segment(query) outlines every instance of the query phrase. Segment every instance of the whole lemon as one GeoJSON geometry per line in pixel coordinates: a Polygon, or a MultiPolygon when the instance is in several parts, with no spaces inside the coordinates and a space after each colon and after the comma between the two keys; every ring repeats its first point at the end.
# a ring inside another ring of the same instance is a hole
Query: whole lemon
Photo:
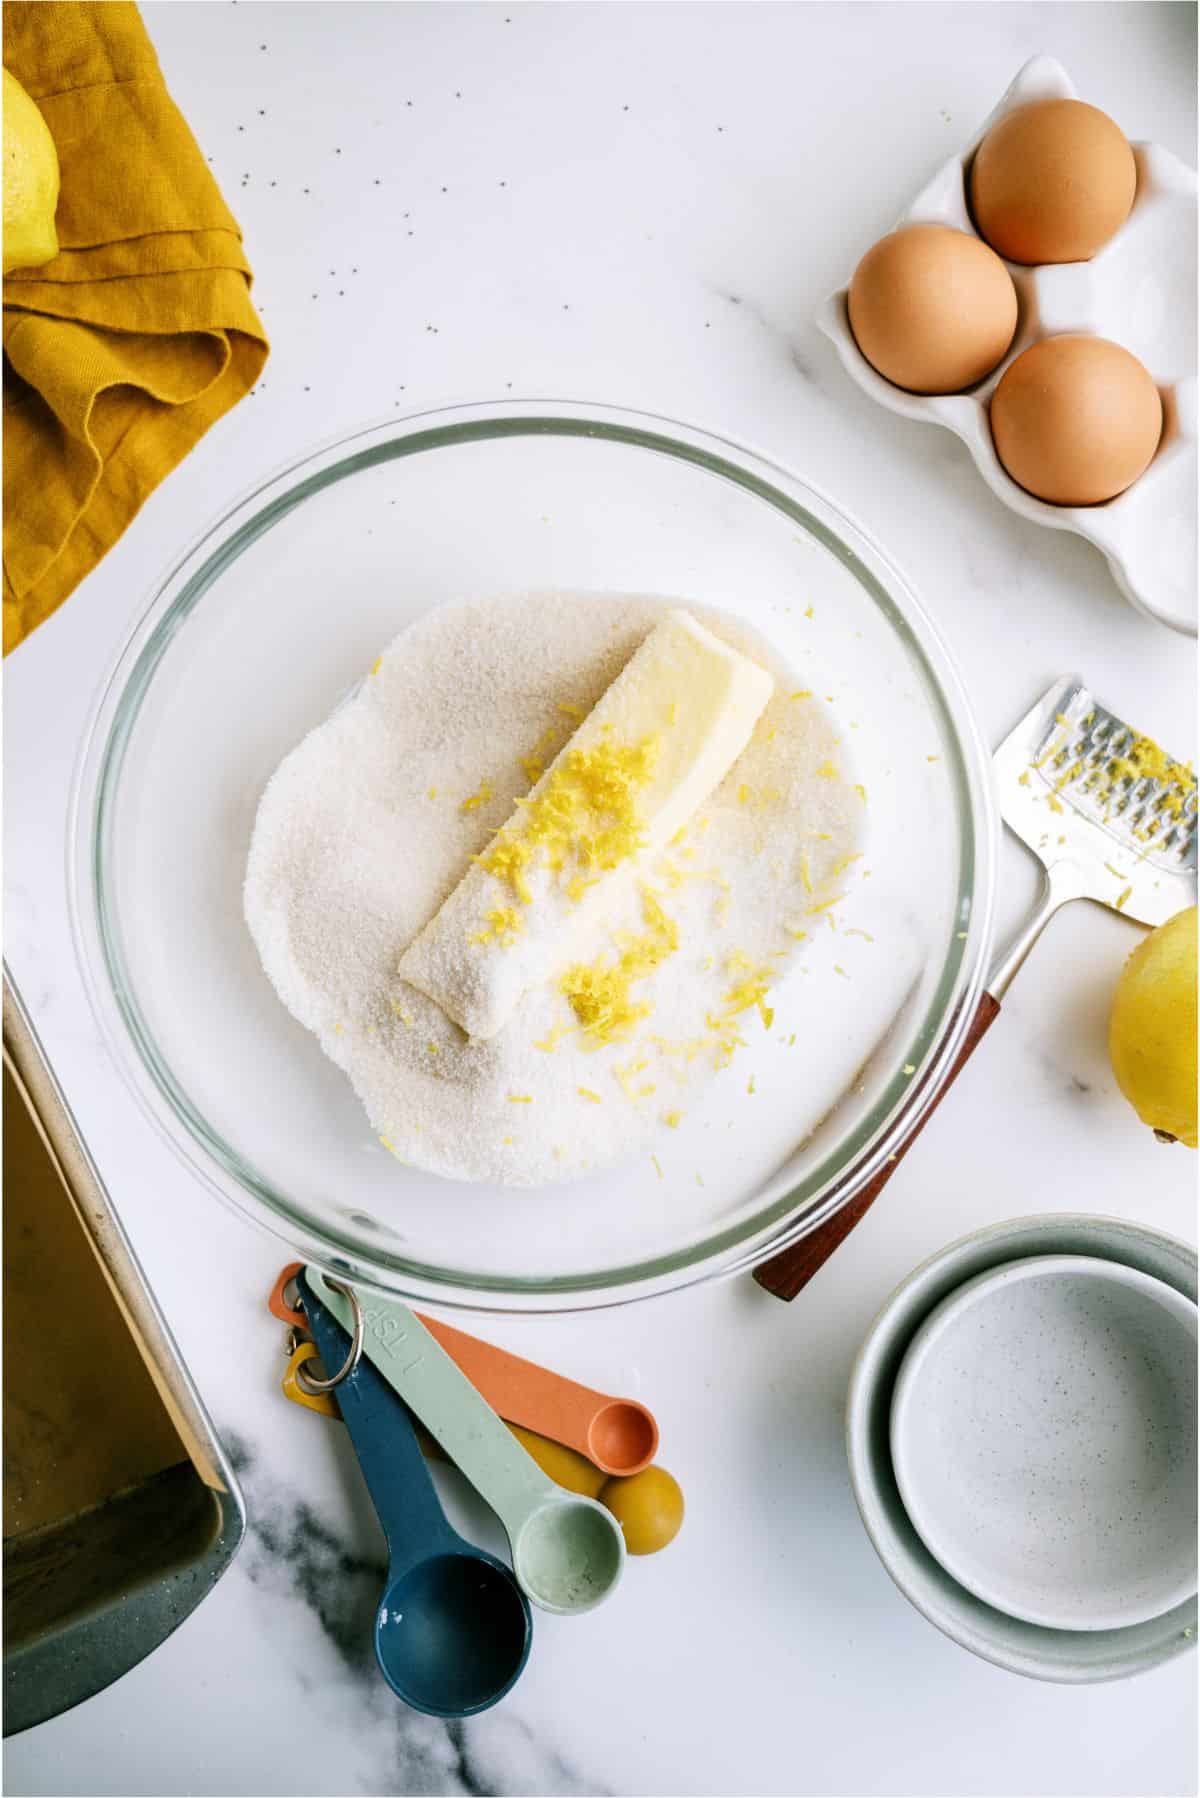
{"type": "Polygon", "coordinates": [[[3,272],[41,266],[59,253],[54,221],[61,176],[55,143],[38,106],[6,68],[3,72],[3,272]]]}
{"type": "Polygon", "coordinates": [[[1197,1148],[1197,908],[1183,911],[1149,934],[1130,956],[1118,982],[1110,1017],[1109,1044],[1111,1063],[1120,1089],[1142,1119],[1163,1140],[1176,1140],[1197,1148]]]}

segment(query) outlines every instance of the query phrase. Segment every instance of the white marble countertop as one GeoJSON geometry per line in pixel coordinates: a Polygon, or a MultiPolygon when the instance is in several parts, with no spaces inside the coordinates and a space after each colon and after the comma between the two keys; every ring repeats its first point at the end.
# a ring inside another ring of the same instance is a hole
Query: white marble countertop
{"type": "MultiPolygon", "coordinates": [[[[633,1564],[618,1600],[584,1622],[541,1617],[529,1672],[510,1700],[481,1720],[450,1727],[405,1712],[374,1675],[367,1645],[383,1545],[342,1434],[279,1396],[280,1330],[263,1308],[281,1249],[215,1204],[164,1148],[105,1057],[76,973],[63,888],[64,821],[76,747],[95,684],[163,566],[234,495],[304,445],[378,416],[473,399],[549,393],[650,408],[743,438],[810,477],[859,518],[905,569],[957,656],[986,733],[995,741],[1055,673],[1078,667],[1103,696],[1182,754],[1192,754],[1193,661],[1187,645],[1131,611],[1088,545],[1021,521],[988,494],[957,441],[874,408],[848,381],[810,322],[816,306],[1034,52],[1051,52],[1126,129],[1191,157],[1195,128],[1195,8],[1178,5],[247,4],[145,6],[173,90],[241,218],[274,351],[260,387],[153,497],[115,552],[6,666],[7,956],[199,1386],[240,1464],[252,1517],[249,1542],[218,1589],[156,1654],[100,1697],[6,1745],[9,1793],[1177,1794],[1195,1791],[1196,1667],[1190,1656],[1123,1685],[1070,1689],[1028,1683],[977,1661],[933,1630],[894,1589],[861,1529],[847,1483],[840,1416],[852,1353],[885,1294],[921,1257],[967,1229],[1034,1209],[1121,1213],[1182,1235],[1194,1229],[1194,1160],[1143,1131],[1114,1088],[1104,1049],[1105,1005],[1135,927],[1088,907],[1058,921],[1015,985],[1004,1016],[880,1204],[794,1307],[779,1306],[745,1279],[615,1314],[493,1324],[492,1335],[612,1390],[644,1389],[691,1503],[684,1533],[666,1556],[633,1564]]],[[[1013,923],[1035,891],[1029,860],[1004,845],[1000,927],[1013,923]]]]}

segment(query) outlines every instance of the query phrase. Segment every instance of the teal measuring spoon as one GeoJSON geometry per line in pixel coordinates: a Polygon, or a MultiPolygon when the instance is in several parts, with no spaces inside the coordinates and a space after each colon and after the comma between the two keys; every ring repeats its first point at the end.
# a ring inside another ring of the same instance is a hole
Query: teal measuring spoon
{"type": "MultiPolygon", "coordinates": [[[[404,1404],[370,1361],[362,1358],[337,1388],[338,1403],[389,1546],[388,1580],[376,1612],[374,1638],[377,1663],[393,1691],[415,1709],[440,1718],[465,1718],[493,1706],[513,1687],[528,1659],[533,1627],[528,1604],[510,1570],[500,1560],[460,1537],[444,1515],[404,1404]]],[[[312,1289],[301,1289],[306,1325],[327,1368],[341,1366],[350,1343],[345,1331],[312,1289]]]]}
{"type": "MultiPolygon", "coordinates": [[[[583,1613],[601,1602],[615,1587],[623,1569],[625,1548],[622,1530],[613,1515],[596,1501],[564,1490],[548,1479],[510,1434],[505,1425],[405,1304],[373,1294],[357,1295],[365,1320],[364,1352],[498,1515],[508,1535],[516,1578],[532,1603],[557,1615],[583,1613]]],[[[344,1329],[353,1329],[353,1303],[330,1285],[318,1268],[308,1266],[303,1278],[344,1329]]]]}

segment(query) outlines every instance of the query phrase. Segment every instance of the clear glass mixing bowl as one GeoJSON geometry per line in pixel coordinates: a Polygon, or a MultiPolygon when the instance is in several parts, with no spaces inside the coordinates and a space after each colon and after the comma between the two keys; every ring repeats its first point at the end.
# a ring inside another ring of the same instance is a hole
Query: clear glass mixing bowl
{"type": "Polygon", "coordinates": [[[937,1093],[976,1006],[990,937],[994,836],[988,764],[955,672],[905,581],[858,528],[804,482],[746,449],[669,420],[592,405],[528,402],[466,407],[373,426],[297,461],[253,490],[199,539],[159,586],[107,680],[80,754],[70,834],[69,877],[77,945],[90,997],[115,1058],[143,1106],[184,1160],[213,1190],[331,1271],[423,1300],[489,1309],[552,1310],[616,1303],[746,1267],[804,1234],[854,1197],[937,1093]],[[765,633],[836,710],[868,799],[864,866],[835,938],[818,931],[807,966],[781,989],[776,1027],[797,1038],[755,1102],[735,1068],[715,1078],[662,1153],[592,1177],[530,1192],[449,1182],[397,1164],[377,1142],[345,1079],[283,1008],[263,975],[241,915],[242,870],[259,795],[280,758],[345,695],[397,630],[428,608],[465,596],[554,589],[654,592],[739,613],[765,633]]]}

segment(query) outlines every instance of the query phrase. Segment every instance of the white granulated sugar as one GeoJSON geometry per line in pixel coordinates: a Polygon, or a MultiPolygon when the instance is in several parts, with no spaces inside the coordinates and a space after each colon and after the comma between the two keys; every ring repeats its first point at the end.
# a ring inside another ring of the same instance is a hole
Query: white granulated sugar
{"type": "MultiPolygon", "coordinates": [[[[393,641],[355,695],[286,757],[266,788],[255,823],[245,882],[245,915],[266,972],[287,1007],[349,1078],[376,1132],[401,1160],[447,1177],[531,1186],[579,1175],[635,1153],[693,1104],[705,1077],[736,1078],[710,1020],[729,1013],[729,994],[761,974],[775,990],[815,929],[855,851],[863,806],[829,707],[744,623],[679,600],[571,593],[535,594],[435,609],[393,641]],[[575,728],[562,704],[591,709],[663,613],[680,603],[726,641],[770,669],[778,685],[743,754],[677,843],[638,867],[639,881],[613,881],[611,913],[581,959],[618,959],[623,932],[644,933],[642,881],[678,926],[679,948],[632,988],[631,997],[652,1007],[625,1041],[590,1047],[556,981],[527,993],[505,1027],[487,1042],[472,1040],[396,972],[397,961],[532,784],[521,764],[541,740],[554,754],[575,728]],[[464,812],[463,802],[490,787],[490,798],[464,812]]],[[[733,1021],[742,1038],[764,1031],[760,1011],[750,1004],[733,1021]]]]}

